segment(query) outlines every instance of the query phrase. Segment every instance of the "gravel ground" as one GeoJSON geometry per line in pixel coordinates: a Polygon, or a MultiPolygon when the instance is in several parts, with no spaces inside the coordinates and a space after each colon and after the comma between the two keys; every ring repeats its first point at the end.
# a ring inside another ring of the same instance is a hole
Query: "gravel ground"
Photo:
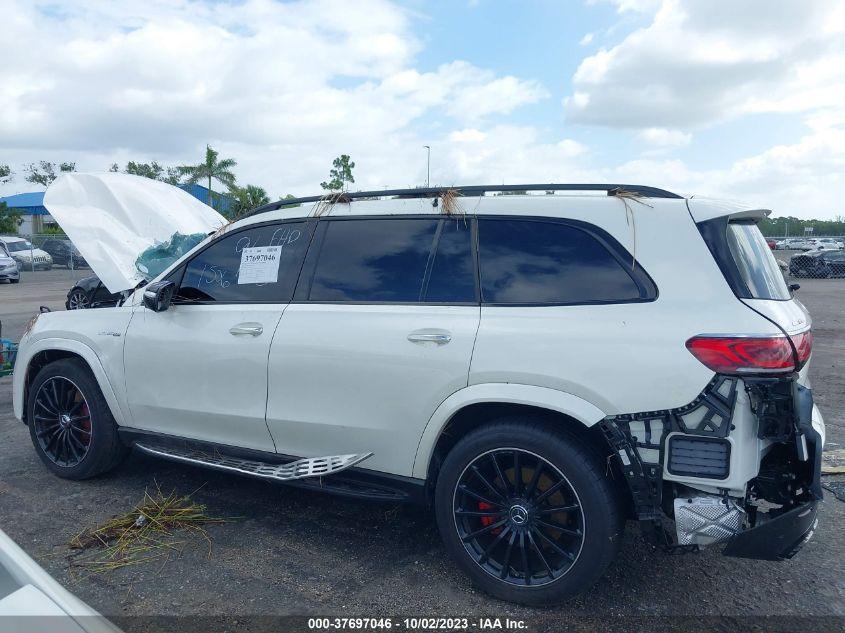
{"type": "MultiPolygon", "coordinates": [[[[241,628],[289,630],[294,624],[257,616],[299,615],[392,616],[449,615],[494,616],[526,619],[530,630],[593,626],[630,628],[634,622],[646,622],[651,629],[691,627],[688,616],[738,616],[738,620],[707,620],[705,626],[718,629],[752,624],[782,629],[842,630],[845,614],[844,537],[845,505],[830,494],[820,510],[820,527],[815,537],[794,560],[782,563],[758,562],[722,557],[717,550],[689,555],[668,555],[647,546],[630,526],[620,555],[601,582],[573,601],[554,609],[530,609],[501,602],[473,589],[447,559],[430,514],[422,508],[346,500],[184,466],[133,454],[110,475],[86,482],[63,481],[49,474],[35,455],[26,430],[11,415],[11,378],[2,378],[0,386],[0,527],[76,595],[129,630],[236,630],[241,628]],[[209,527],[214,549],[199,541],[162,565],[160,561],[101,574],[84,573],[70,566],[67,540],[81,529],[128,510],[156,483],[164,490],[190,493],[214,515],[236,517],[235,522],[209,527]],[[761,616],[838,616],[830,619],[794,620],[761,616]],[[192,616],[177,621],[150,616],[192,616]]],[[[799,296],[813,314],[816,339],[811,374],[817,402],[826,416],[829,449],[845,447],[845,280],[802,280],[799,296]]],[[[0,318],[4,323],[4,336],[16,337],[38,304],[61,308],[67,288],[67,270],[33,274],[19,286],[0,286],[0,318]]]]}

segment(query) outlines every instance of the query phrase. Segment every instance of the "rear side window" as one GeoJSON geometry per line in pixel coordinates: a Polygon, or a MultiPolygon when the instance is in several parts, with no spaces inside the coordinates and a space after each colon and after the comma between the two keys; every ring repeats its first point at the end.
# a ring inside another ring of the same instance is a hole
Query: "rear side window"
{"type": "Polygon", "coordinates": [[[240,231],[224,236],[196,255],[188,262],[176,296],[176,301],[189,302],[288,302],[291,298],[309,240],[306,222],[297,222],[260,226],[240,231]]]}
{"type": "Polygon", "coordinates": [[[386,219],[330,220],[323,225],[323,236],[308,296],[310,301],[372,303],[416,303],[425,302],[454,303],[473,302],[475,298],[475,278],[472,255],[470,222],[466,221],[444,220],[437,218],[384,218],[386,219]]]}
{"type": "Polygon", "coordinates": [[[748,298],[778,300],[790,299],[790,293],[775,258],[755,222],[730,222],[727,227],[727,245],[734,263],[741,278],[748,290],[748,298]]]}
{"type": "Polygon", "coordinates": [[[471,244],[471,225],[467,218],[444,219],[440,224],[439,233],[428,276],[424,293],[424,302],[463,303],[476,301],[475,284],[475,269],[471,244]]]}
{"type": "Polygon", "coordinates": [[[608,245],[586,230],[569,224],[528,220],[479,218],[479,252],[482,298],[485,303],[508,304],[575,304],[621,302],[654,298],[654,290],[641,289],[620,259],[609,251],[608,245]]]}

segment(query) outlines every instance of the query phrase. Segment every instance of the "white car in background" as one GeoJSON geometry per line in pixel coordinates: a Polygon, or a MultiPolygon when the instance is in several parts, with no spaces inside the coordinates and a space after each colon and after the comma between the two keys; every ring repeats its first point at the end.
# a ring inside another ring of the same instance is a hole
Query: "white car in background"
{"type": "Polygon", "coordinates": [[[814,240],[809,238],[787,238],[784,242],[784,249],[789,250],[815,250],[815,245],[814,240]]]}
{"type": "Polygon", "coordinates": [[[38,270],[51,270],[53,263],[51,255],[45,251],[33,246],[30,241],[24,238],[15,236],[0,236],[0,243],[3,243],[10,254],[21,266],[21,270],[27,271],[38,270]]]}
{"type": "Polygon", "coordinates": [[[97,612],[66,590],[18,546],[10,537],[0,530],[0,631],[20,633],[120,633],[118,629],[97,612]]]}
{"type": "Polygon", "coordinates": [[[843,241],[836,238],[817,238],[813,240],[814,242],[815,250],[826,250],[845,249],[845,244],[843,241]]]}
{"type": "Polygon", "coordinates": [[[435,516],[447,553],[478,586],[501,599],[548,606],[585,590],[602,575],[619,550],[626,520],[637,521],[651,543],[687,551],[723,542],[725,555],[768,560],[791,559],[815,530],[825,426],[807,381],[812,342],[811,317],[791,293],[757,224],[769,211],[634,185],[548,184],[418,189],[316,196],[270,203],[232,224],[181,189],[134,175],[65,173],[48,188],[44,203],[110,291],[126,293],[116,307],[39,314],[20,342],[13,380],[14,415],[28,425],[35,452],[48,470],[62,478],[83,480],[113,469],[133,446],[148,455],[351,497],[423,503],[435,516]],[[148,249],[178,233],[205,239],[146,277],[140,263],[148,249]]]}
{"type": "Polygon", "coordinates": [[[10,256],[5,247],[1,242],[0,245],[0,281],[7,280],[11,283],[18,283],[20,280],[20,272],[18,262],[10,256]]]}

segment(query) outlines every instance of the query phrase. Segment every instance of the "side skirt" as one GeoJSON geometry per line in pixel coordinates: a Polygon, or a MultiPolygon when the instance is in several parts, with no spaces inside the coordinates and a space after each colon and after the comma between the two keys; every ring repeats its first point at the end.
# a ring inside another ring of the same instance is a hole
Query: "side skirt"
{"type": "Polygon", "coordinates": [[[338,456],[329,460],[325,458],[303,459],[280,454],[213,443],[125,427],[119,427],[120,440],[128,446],[135,446],[144,453],[170,460],[247,476],[257,477],[291,486],[358,499],[379,501],[426,504],[426,481],[349,466],[362,461],[368,456],[338,456]],[[315,459],[321,462],[315,470],[315,459]],[[320,471],[325,461],[325,470],[320,471]]]}

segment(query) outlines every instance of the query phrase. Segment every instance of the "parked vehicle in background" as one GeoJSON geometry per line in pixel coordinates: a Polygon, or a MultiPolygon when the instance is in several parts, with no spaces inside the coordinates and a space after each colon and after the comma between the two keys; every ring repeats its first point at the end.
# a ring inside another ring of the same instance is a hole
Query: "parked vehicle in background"
{"type": "Polygon", "coordinates": [[[97,612],[69,592],[47,573],[10,538],[0,529],[0,623],[4,631],[59,631],[67,633],[119,633],[118,629],[97,612]]]}
{"type": "Polygon", "coordinates": [[[6,249],[5,245],[0,244],[0,281],[7,281],[11,283],[18,283],[20,280],[20,270],[18,262],[13,258],[11,256],[6,249]]]}
{"type": "Polygon", "coordinates": [[[0,240],[14,259],[20,263],[22,270],[50,270],[52,267],[52,257],[46,252],[33,246],[30,241],[20,237],[14,236],[0,236],[0,240]]]}
{"type": "Polygon", "coordinates": [[[793,250],[800,250],[807,251],[815,249],[815,243],[813,239],[809,238],[796,238],[791,241],[789,248],[793,250]]]}
{"type": "Polygon", "coordinates": [[[58,238],[48,238],[41,243],[40,248],[50,255],[55,265],[63,265],[70,269],[77,269],[83,267],[87,267],[87,263],[82,255],[70,240],[58,238]]]}
{"type": "Polygon", "coordinates": [[[826,250],[814,251],[792,256],[789,263],[789,273],[795,277],[807,277],[824,278],[845,276],[845,251],[836,249],[834,250],[826,250]]]}
{"type": "Polygon", "coordinates": [[[119,293],[111,293],[104,285],[98,277],[95,275],[78,280],[68,292],[66,300],[66,310],[73,310],[104,307],[111,307],[117,305],[122,295],[119,293]]]}
{"type": "Polygon", "coordinates": [[[351,193],[331,204],[323,196],[274,202],[231,224],[188,194],[157,181],[121,174],[64,174],[49,187],[43,202],[113,292],[125,291],[128,297],[113,309],[41,313],[20,341],[13,381],[14,415],[28,425],[35,452],[48,470],[63,478],[84,480],[114,468],[132,446],[149,455],[357,498],[420,502],[432,510],[447,552],[476,585],[501,599],[546,606],[585,590],[602,575],[619,550],[626,519],[637,520],[650,543],[688,551],[723,542],[725,555],[772,560],[790,559],[815,531],[825,429],[807,380],[812,343],[811,318],[799,301],[794,300],[757,225],[768,211],[632,185],[523,185],[351,193]],[[175,232],[210,235],[148,281],[138,266],[139,251],[175,232]],[[117,220],[160,231],[118,239],[117,220]],[[109,225],[110,234],[91,235],[89,224],[109,225]],[[648,198],[648,207],[629,206],[629,197],[648,198]]]}
{"type": "Polygon", "coordinates": [[[768,247],[772,250],[776,250],[777,246],[776,241],[771,239],[766,239],[766,243],[768,247]]]}
{"type": "Polygon", "coordinates": [[[815,250],[845,249],[845,242],[835,238],[816,238],[814,241],[815,250]]]}

